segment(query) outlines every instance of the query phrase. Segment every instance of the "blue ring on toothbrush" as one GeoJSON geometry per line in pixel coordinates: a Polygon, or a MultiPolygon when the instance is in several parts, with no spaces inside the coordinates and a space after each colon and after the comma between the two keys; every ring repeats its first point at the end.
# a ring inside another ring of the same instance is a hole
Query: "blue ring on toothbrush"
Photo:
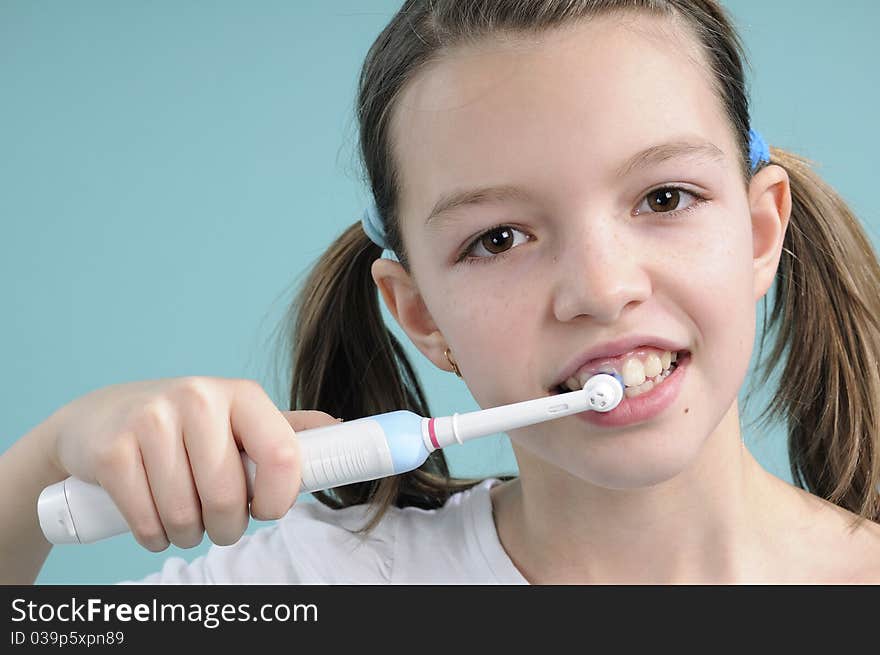
{"type": "Polygon", "coordinates": [[[394,468],[394,473],[403,473],[418,467],[425,462],[430,453],[426,449],[421,438],[413,439],[412,435],[421,435],[422,417],[408,410],[398,410],[371,417],[382,427],[385,434],[394,468]]]}

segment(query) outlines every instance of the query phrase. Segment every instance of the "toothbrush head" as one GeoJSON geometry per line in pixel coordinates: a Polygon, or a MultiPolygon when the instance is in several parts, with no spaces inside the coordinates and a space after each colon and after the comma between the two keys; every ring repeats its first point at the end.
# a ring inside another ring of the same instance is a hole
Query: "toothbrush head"
{"type": "Polygon", "coordinates": [[[624,385],[621,376],[615,373],[600,373],[589,378],[584,385],[584,390],[587,395],[590,409],[604,413],[615,409],[620,403],[624,396],[624,385]]]}

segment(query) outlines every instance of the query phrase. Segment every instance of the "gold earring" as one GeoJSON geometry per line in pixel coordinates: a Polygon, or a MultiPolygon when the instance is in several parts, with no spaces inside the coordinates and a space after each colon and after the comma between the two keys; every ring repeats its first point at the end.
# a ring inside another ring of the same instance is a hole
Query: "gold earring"
{"type": "Polygon", "coordinates": [[[450,350],[448,347],[445,351],[446,358],[452,367],[457,376],[461,378],[462,377],[459,369],[457,365],[450,355],[450,350]]]}

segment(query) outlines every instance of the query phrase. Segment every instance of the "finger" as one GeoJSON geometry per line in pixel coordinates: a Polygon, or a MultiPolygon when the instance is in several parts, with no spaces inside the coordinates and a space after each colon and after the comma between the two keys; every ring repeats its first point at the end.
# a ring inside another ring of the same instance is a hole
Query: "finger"
{"type": "Polygon", "coordinates": [[[169,542],[157,510],[140,451],[136,436],[132,434],[124,438],[119,439],[113,449],[103,456],[95,468],[95,478],[98,483],[111,497],[131,530],[134,537],[143,547],[153,552],[159,552],[169,547],[169,542]]]}
{"type": "Polygon", "coordinates": [[[232,432],[228,410],[210,406],[205,402],[187,403],[182,411],[183,439],[188,455],[202,509],[203,523],[211,541],[219,545],[229,545],[237,542],[245,531],[249,522],[247,491],[244,469],[232,432]]]}
{"type": "Polygon", "coordinates": [[[230,417],[233,432],[247,454],[256,463],[256,473],[253,486],[254,494],[251,503],[251,513],[253,517],[261,520],[281,518],[295,502],[300,486],[300,457],[293,427],[258,384],[251,382],[236,385],[233,395],[230,417]]]}
{"type": "Polygon", "coordinates": [[[153,493],[153,497],[167,536],[172,543],[182,548],[191,548],[201,543],[204,531],[200,501],[198,497],[188,456],[182,439],[180,421],[171,405],[154,404],[144,410],[136,425],[136,429],[147,474],[153,493]]]}

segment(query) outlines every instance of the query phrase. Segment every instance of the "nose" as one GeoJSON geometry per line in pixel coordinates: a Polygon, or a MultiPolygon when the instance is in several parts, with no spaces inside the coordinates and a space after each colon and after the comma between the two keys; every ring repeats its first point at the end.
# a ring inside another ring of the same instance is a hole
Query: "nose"
{"type": "Polygon", "coordinates": [[[560,249],[557,264],[553,299],[555,316],[560,321],[569,321],[581,315],[588,315],[598,323],[614,324],[629,305],[636,305],[648,299],[652,291],[651,280],[646,268],[644,258],[638,246],[624,228],[611,219],[581,220],[577,222],[578,227],[569,231],[567,240],[560,249]]]}

